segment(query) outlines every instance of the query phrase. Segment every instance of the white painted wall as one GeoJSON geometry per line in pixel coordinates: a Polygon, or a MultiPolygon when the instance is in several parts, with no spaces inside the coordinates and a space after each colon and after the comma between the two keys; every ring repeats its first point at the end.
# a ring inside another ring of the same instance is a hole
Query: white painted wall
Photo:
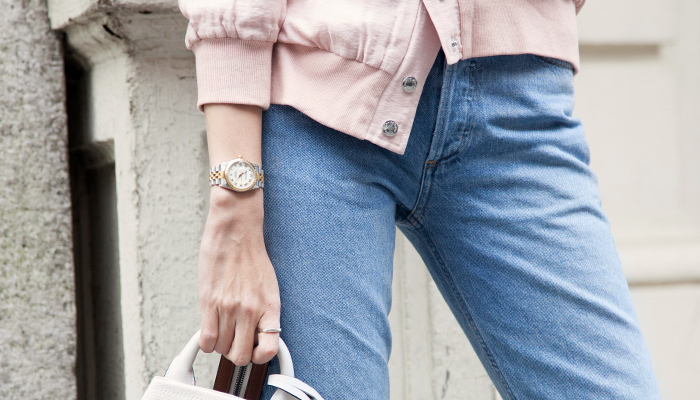
{"type": "Polygon", "coordinates": [[[700,79],[697,72],[700,68],[700,2],[693,0],[604,1],[589,1],[580,13],[582,69],[576,81],[578,98],[577,112],[586,127],[592,153],[592,166],[598,175],[603,198],[603,206],[610,218],[613,232],[643,331],[651,352],[663,399],[698,399],[695,383],[700,373],[700,159],[700,79]]]}

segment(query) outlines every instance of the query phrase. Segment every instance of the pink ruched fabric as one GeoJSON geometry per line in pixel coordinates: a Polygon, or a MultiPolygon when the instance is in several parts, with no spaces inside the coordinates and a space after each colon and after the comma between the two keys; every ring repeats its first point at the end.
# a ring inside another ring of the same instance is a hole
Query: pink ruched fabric
{"type": "Polygon", "coordinates": [[[318,121],[337,130],[402,154],[405,148],[423,83],[441,46],[449,64],[473,57],[529,53],[567,60],[578,72],[579,62],[575,16],[586,0],[403,0],[387,1],[365,0],[179,0],[180,10],[189,21],[184,44],[195,53],[198,85],[198,109],[210,103],[251,104],[267,109],[271,103],[291,105],[318,121]],[[401,82],[408,76],[415,78],[419,85],[413,93],[405,91],[401,82]],[[392,120],[399,128],[395,135],[387,134],[384,126],[392,120]]]}

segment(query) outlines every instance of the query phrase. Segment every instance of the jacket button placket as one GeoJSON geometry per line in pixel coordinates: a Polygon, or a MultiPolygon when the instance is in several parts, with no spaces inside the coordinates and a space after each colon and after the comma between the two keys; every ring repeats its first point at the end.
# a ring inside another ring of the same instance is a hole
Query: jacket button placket
{"type": "Polygon", "coordinates": [[[417,87],[417,81],[414,77],[410,76],[406,76],[408,77],[405,77],[402,83],[403,90],[410,93],[415,91],[417,87]]]}
{"type": "Polygon", "coordinates": [[[398,126],[396,122],[392,120],[388,120],[386,121],[385,121],[382,127],[383,134],[389,137],[391,137],[395,136],[398,131],[398,126]]]}

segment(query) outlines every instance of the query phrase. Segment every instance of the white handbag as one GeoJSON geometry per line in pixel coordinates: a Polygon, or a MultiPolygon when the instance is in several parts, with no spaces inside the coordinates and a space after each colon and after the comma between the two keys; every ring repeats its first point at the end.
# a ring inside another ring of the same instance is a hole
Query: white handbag
{"type": "MultiPolygon", "coordinates": [[[[242,398],[229,394],[195,386],[193,366],[196,357],[200,350],[199,342],[200,338],[200,331],[196,332],[181,352],[172,362],[166,372],[164,377],[157,376],[153,378],[141,400],[243,400],[242,398]]],[[[279,350],[277,356],[279,360],[281,374],[272,374],[268,376],[267,384],[278,388],[272,397],[272,400],[324,400],[313,388],[294,377],[293,363],[289,351],[281,338],[279,344],[279,350]]]]}

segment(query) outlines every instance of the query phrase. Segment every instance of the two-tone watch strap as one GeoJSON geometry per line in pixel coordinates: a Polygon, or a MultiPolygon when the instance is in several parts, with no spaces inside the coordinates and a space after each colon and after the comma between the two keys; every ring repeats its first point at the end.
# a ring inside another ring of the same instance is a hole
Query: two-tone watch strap
{"type": "MultiPolygon", "coordinates": [[[[227,182],[225,176],[226,170],[230,162],[226,162],[218,165],[209,169],[209,186],[218,186],[228,188],[230,187],[227,182]]],[[[255,184],[251,189],[259,188],[263,188],[265,180],[264,171],[256,164],[251,163],[254,167],[257,173],[258,178],[255,183],[255,184]]]]}
{"type": "Polygon", "coordinates": [[[225,171],[228,163],[223,163],[209,169],[209,186],[218,186],[227,187],[229,186],[225,178],[225,171]]]}
{"type": "Polygon", "coordinates": [[[254,188],[256,187],[263,188],[264,186],[265,178],[263,170],[258,166],[259,165],[254,164],[256,170],[258,174],[258,179],[254,188]]]}

